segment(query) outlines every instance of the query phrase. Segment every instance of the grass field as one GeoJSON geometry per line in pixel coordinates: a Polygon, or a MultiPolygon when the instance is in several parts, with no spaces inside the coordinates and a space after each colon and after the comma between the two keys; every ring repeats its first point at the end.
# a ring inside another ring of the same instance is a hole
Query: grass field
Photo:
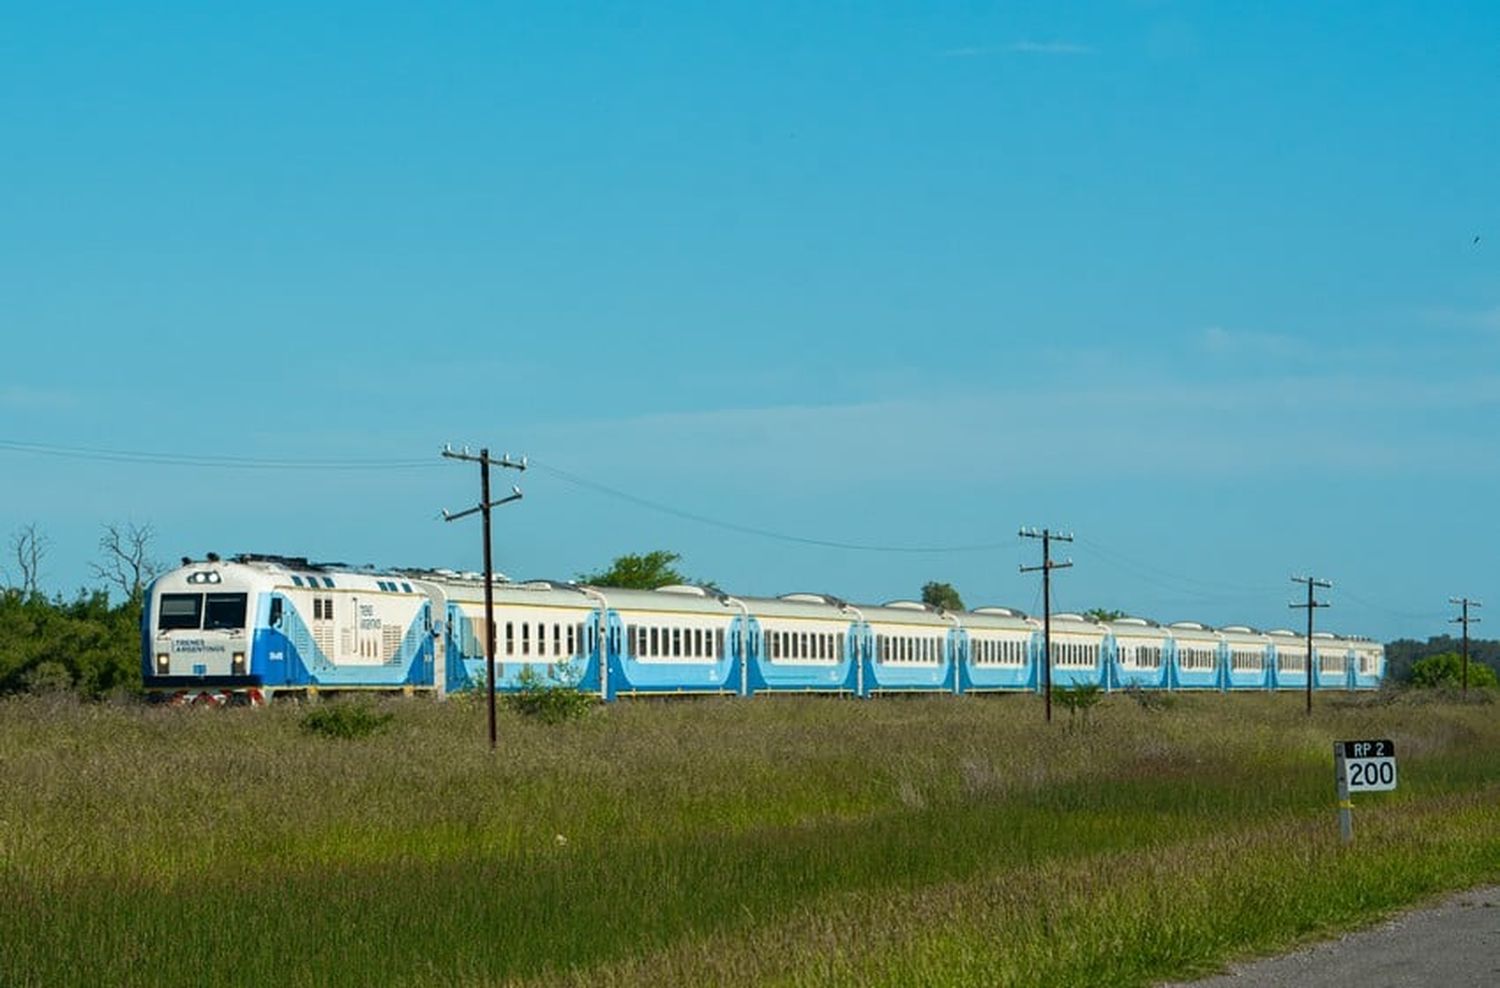
{"type": "Polygon", "coordinates": [[[1231,957],[1271,950],[1441,892],[1500,878],[1500,706],[1326,695],[1310,720],[1298,696],[1185,696],[1157,711],[1117,695],[1095,710],[1088,728],[1041,724],[1040,701],[1028,696],[860,701],[800,697],[619,703],[582,722],[545,726],[502,714],[500,754],[486,751],[481,705],[392,700],[385,732],[357,741],[307,735],[299,708],[184,710],[32,700],[0,701],[0,984],[612,985],[821,984],[1134,985],[1211,969],[1231,957]],[[1395,738],[1402,776],[1398,792],[1356,799],[1356,844],[1340,848],[1333,810],[1331,740],[1365,735],[1395,738]]]}

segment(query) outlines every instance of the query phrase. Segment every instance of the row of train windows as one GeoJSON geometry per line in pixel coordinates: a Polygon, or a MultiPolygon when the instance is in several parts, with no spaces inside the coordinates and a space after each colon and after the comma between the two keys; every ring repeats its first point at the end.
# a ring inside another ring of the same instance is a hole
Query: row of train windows
{"type": "Polygon", "coordinates": [[[714,660],[724,654],[724,629],[683,628],[632,626],[626,633],[633,641],[633,653],[636,658],[648,659],[661,658],[680,658],[714,660]]]}
{"type": "Polygon", "coordinates": [[[972,639],[971,644],[971,659],[975,664],[1022,665],[1026,660],[1026,641],[1020,640],[972,639]]]}
{"type": "MultiPolygon", "coordinates": [[[[292,581],[295,586],[302,587],[316,588],[320,587],[319,578],[311,575],[304,577],[294,574],[292,574],[292,581]]],[[[321,578],[322,581],[321,586],[325,588],[334,588],[334,582],[332,578],[326,576],[321,578]]]]}
{"type": "Polygon", "coordinates": [[[883,662],[937,663],[943,659],[943,639],[932,637],[895,636],[877,635],[877,660],[883,662]]]}
{"type": "Polygon", "coordinates": [[[1157,669],[1161,667],[1163,650],[1160,646],[1138,646],[1130,650],[1121,649],[1121,660],[1123,664],[1136,668],[1157,669]]]}
{"type": "Polygon", "coordinates": [[[1068,667],[1092,667],[1097,665],[1099,650],[1099,646],[1074,643],[1054,642],[1052,646],[1052,660],[1054,665],[1068,667]]]}
{"type": "MultiPolygon", "coordinates": [[[[584,625],[578,624],[515,622],[505,622],[503,648],[506,656],[570,657],[579,653],[582,649],[584,625]]],[[[481,653],[483,648],[485,627],[482,619],[475,619],[473,625],[481,653]]]]}
{"type": "Polygon", "coordinates": [[[1234,650],[1230,654],[1230,663],[1231,671],[1240,672],[1257,672],[1262,670],[1264,662],[1263,653],[1258,651],[1234,650]]]}
{"type": "Polygon", "coordinates": [[[1185,671],[1201,671],[1214,669],[1216,664],[1216,650],[1207,648],[1189,648],[1179,648],[1177,658],[1178,668],[1185,671]]]}
{"type": "Polygon", "coordinates": [[[382,580],[377,582],[380,590],[388,592],[399,592],[412,593],[413,589],[409,583],[382,580]]]}
{"type": "Polygon", "coordinates": [[[767,656],[773,660],[837,661],[844,657],[845,633],[792,632],[768,629],[764,632],[767,656]]]}
{"type": "Polygon", "coordinates": [[[315,620],[324,621],[330,621],[334,619],[333,597],[315,597],[313,600],[313,616],[315,620]]]}

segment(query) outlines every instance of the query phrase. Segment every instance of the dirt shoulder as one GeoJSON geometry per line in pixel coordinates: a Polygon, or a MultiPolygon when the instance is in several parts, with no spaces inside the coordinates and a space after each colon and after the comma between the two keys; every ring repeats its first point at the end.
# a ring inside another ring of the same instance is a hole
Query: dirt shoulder
{"type": "Polygon", "coordinates": [[[1229,973],[1193,982],[1174,983],[1163,988],[1287,988],[1309,986],[1324,988],[1375,988],[1493,986],[1500,984],[1500,885],[1471,890],[1444,900],[1436,905],[1407,912],[1371,928],[1343,936],[1284,956],[1230,966],[1229,973]]]}

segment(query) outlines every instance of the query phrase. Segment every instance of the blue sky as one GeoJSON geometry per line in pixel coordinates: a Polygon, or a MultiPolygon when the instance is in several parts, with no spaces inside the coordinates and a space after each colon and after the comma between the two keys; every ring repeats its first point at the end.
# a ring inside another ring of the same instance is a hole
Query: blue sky
{"type": "Polygon", "coordinates": [[[1039,609],[1034,545],[1014,538],[1022,524],[1075,530],[1074,567],[1056,581],[1060,607],[1110,606],[1159,618],[1290,625],[1293,572],[1334,580],[1321,624],[1381,638],[1448,631],[1448,595],[1493,596],[1500,429],[1500,9],[1491,3],[1086,4],[482,4],[32,5],[0,23],[0,442],[267,460],[433,462],[376,470],[219,468],[0,451],[0,529],[34,523],[52,540],[43,578],[56,591],[86,583],[102,522],[151,522],[162,555],[271,550],[358,563],[478,566],[477,528],[434,519],[475,499],[474,471],[436,458],[447,441],[532,456],[524,501],[498,515],[497,559],[511,575],[569,577],[627,551],[679,550],[687,571],[747,594],[819,589],[863,601],[914,595],[929,578],[953,582],[968,601],[1039,609]],[[882,552],[809,545],[744,530],[871,546],[882,552]],[[569,477],[673,509],[668,514],[569,477]]]}

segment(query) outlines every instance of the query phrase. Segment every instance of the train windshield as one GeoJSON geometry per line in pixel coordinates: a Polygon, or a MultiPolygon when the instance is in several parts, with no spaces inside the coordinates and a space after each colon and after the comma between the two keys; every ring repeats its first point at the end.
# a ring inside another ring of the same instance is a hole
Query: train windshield
{"type": "Polygon", "coordinates": [[[247,608],[247,595],[227,593],[211,594],[164,594],[161,600],[158,622],[158,630],[224,630],[244,628],[247,608]]]}
{"type": "Polygon", "coordinates": [[[200,628],[204,598],[204,594],[164,594],[161,599],[158,626],[161,631],[188,629],[196,630],[200,628]]]}
{"type": "Polygon", "coordinates": [[[243,629],[245,625],[247,594],[208,594],[203,625],[205,630],[243,629]]]}

